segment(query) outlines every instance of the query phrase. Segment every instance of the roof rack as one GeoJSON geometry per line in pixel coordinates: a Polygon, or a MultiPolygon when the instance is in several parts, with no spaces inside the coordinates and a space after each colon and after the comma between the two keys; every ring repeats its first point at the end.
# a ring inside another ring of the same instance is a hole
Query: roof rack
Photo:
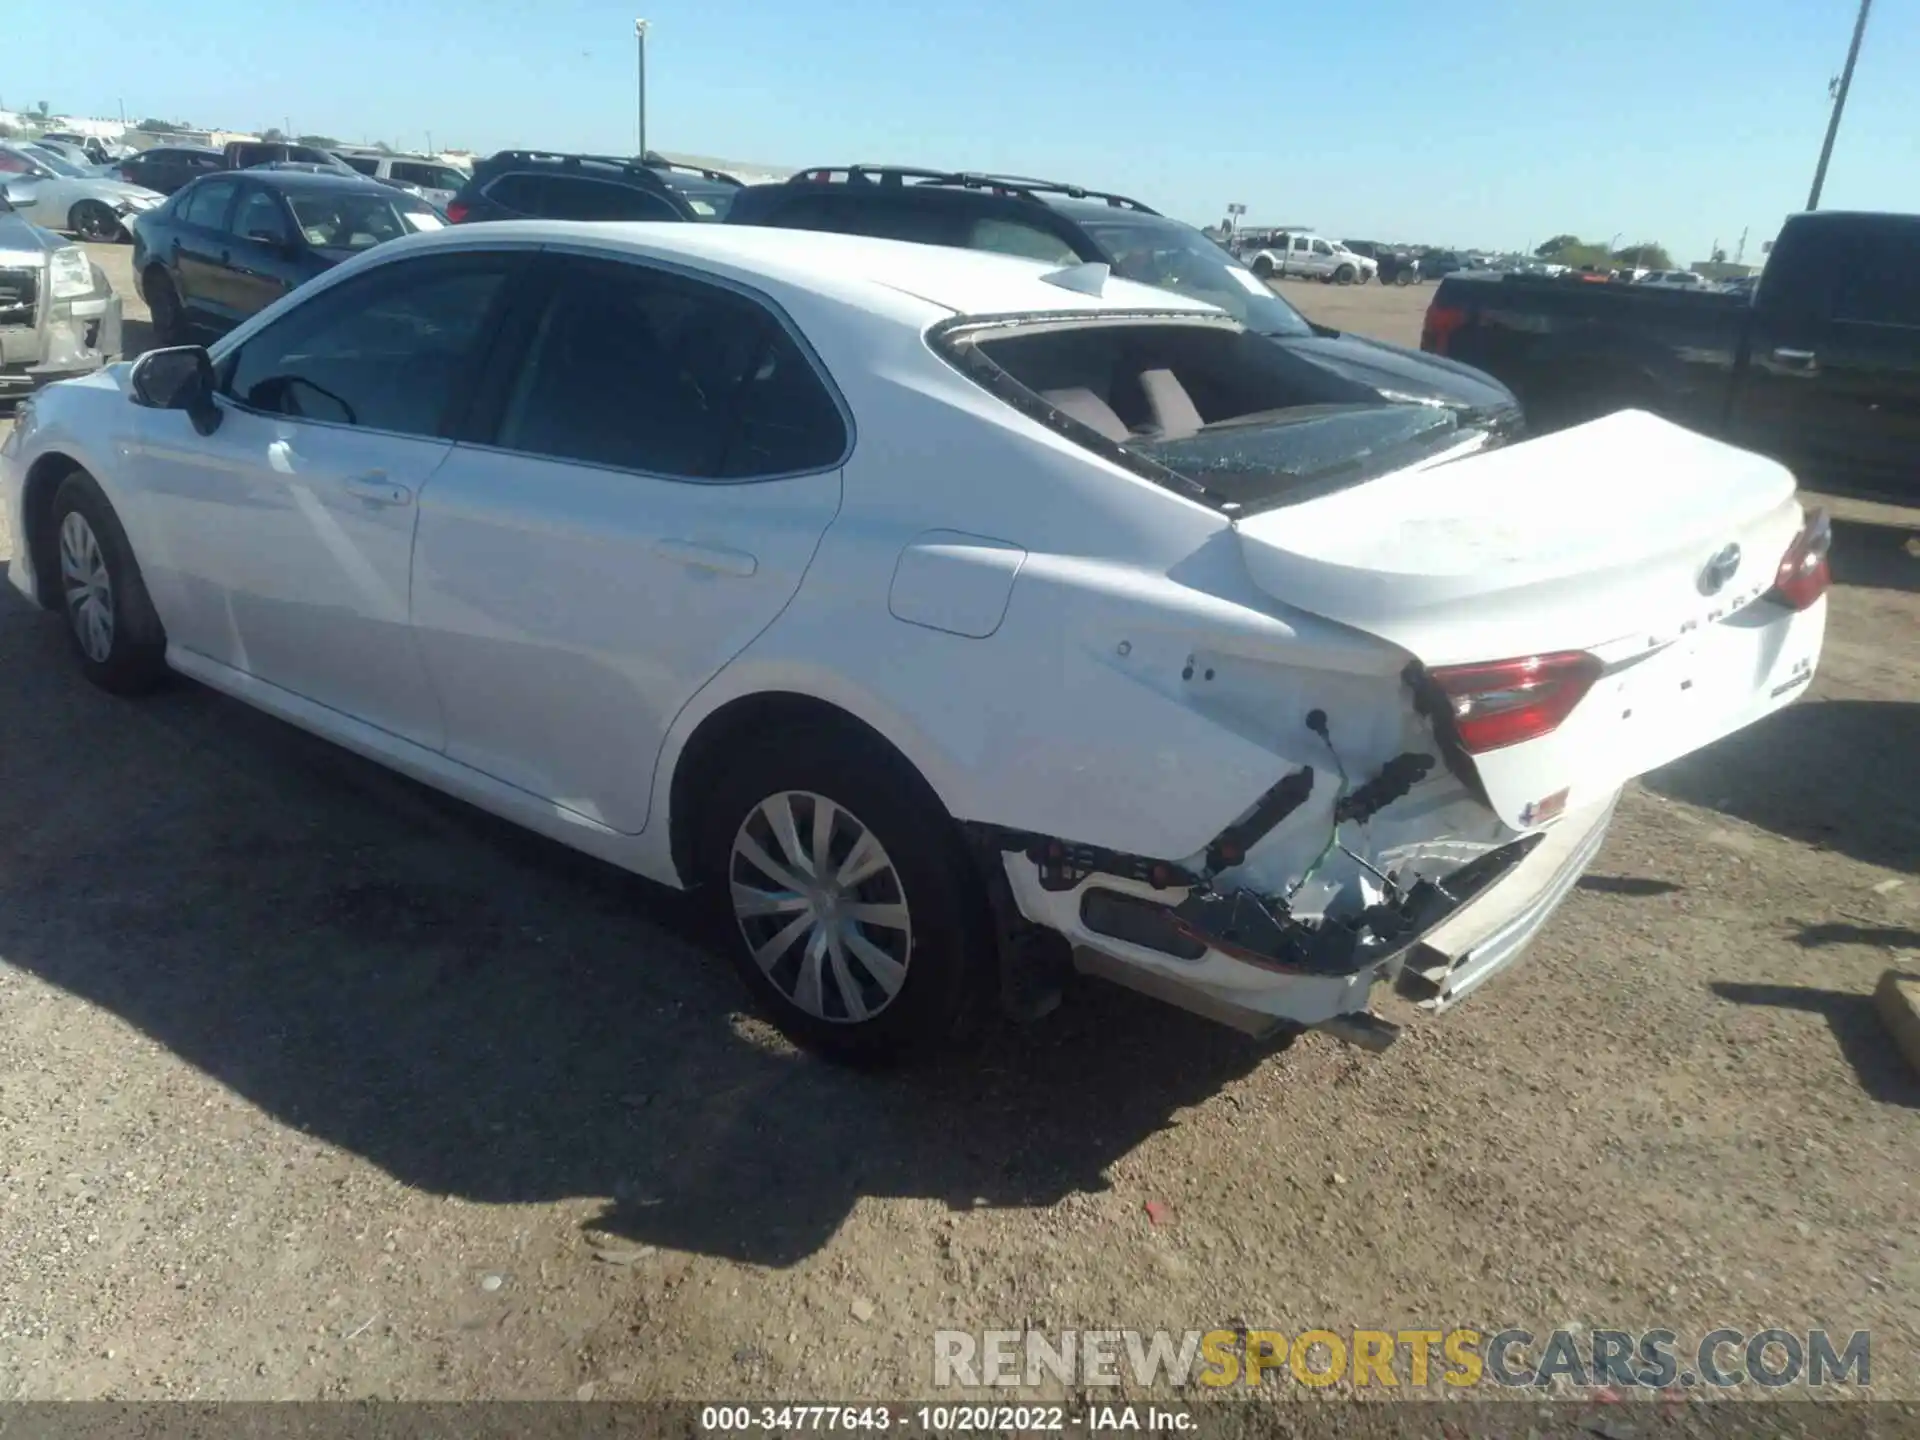
{"type": "Polygon", "coordinates": [[[745,182],[732,174],[687,162],[674,161],[656,152],[648,151],[641,162],[651,169],[695,174],[715,183],[744,188],[745,182]]]}
{"type": "Polygon", "coordinates": [[[1110,207],[1152,215],[1160,213],[1143,203],[1122,195],[1038,178],[963,171],[946,171],[864,163],[848,165],[806,167],[794,173],[786,183],[794,185],[843,183],[852,185],[869,184],[896,187],[909,183],[928,186],[946,186],[982,190],[1037,201],[1044,195],[1058,195],[1068,198],[1102,201],[1110,207]]]}

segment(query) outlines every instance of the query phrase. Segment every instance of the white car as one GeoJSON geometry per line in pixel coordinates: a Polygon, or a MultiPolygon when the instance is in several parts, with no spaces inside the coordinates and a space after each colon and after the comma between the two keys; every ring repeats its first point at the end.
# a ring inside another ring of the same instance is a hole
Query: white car
{"type": "Polygon", "coordinates": [[[1240,258],[1254,274],[1263,280],[1279,276],[1301,276],[1338,284],[1367,283],[1377,275],[1377,262],[1352,251],[1340,242],[1309,233],[1302,232],[1276,235],[1272,244],[1248,251],[1240,258]]]}
{"type": "Polygon", "coordinates": [[[362,175],[388,182],[396,182],[410,186],[437,208],[444,211],[470,177],[454,166],[424,157],[355,152],[337,152],[340,160],[362,175]]]}
{"type": "Polygon", "coordinates": [[[175,670],[549,836],[669,885],[705,884],[730,911],[738,968],[789,1032],[831,1050],[923,1049],[954,1032],[996,988],[1029,997],[1069,963],[1253,1031],[1314,1026],[1374,1044],[1392,1032],[1367,1012],[1375,985],[1395,981],[1443,1009],[1515,957],[1597,851],[1624,782],[1786,705],[1812,677],[1825,626],[1826,534],[1781,466],[1636,411],[1518,444],[1438,406],[1294,406],[1289,358],[1205,303],[1110,278],[1105,268],[768,227],[527,222],[464,226],[384,244],[308,283],[206,350],[167,349],[39,393],[0,450],[16,588],[63,617],[80,669],[110,691],[139,692],[175,670]]]}
{"type": "Polygon", "coordinates": [[[1642,287],[1668,289],[1682,289],[1704,291],[1713,288],[1711,282],[1696,273],[1687,271],[1650,271],[1634,282],[1642,287]]]}
{"type": "Polygon", "coordinates": [[[133,217],[165,202],[166,196],[118,178],[89,171],[36,144],[0,144],[0,186],[4,186],[14,211],[44,229],[72,233],[86,240],[108,241],[127,238],[127,226],[133,217]]]}

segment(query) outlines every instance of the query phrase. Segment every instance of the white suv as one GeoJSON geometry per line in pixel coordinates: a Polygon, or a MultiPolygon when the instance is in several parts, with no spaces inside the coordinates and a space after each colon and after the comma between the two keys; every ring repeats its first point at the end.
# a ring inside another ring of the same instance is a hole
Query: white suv
{"type": "Polygon", "coordinates": [[[1366,283],[1377,275],[1377,263],[1346,248],[1342,243],[1307,232],[1283,233],[1273,236],[1273,244],[1245,252],[1241,257],[1251,270],[1262,279],[1288,275],[1301,276],[1334,283],[1366,283]]]}
{"type": "Polygon", "coordinates": [[[342,153],[338,157],[346,164],[363,175],[383,181],[396,182],[414,187],[433,205],[444,210],[469,178],[465,172],[447,163],[414,156],[355,153],[342,153]]]}

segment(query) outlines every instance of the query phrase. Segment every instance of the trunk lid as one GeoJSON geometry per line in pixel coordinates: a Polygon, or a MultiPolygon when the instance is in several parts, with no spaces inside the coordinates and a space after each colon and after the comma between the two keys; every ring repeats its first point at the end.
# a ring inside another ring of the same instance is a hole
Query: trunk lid
{"type": "Polygon", "coordinates": [[[1235,522],[1252,580],[1276,599],[1391,641],[1430,669],[1582,651],[1601,661],[1602,676],[1557,729],[1477,756],[1473,759],[1495,811],[1522,829],[1557,808],[1590,800],[1787,702],[1810,675],[1823,624],[1823,604],[1798,614],[1770,604],[1754,611],[1804,522],[1791,474],[1776,463],[1639,412],[1627,411],[1542,438],[1452,459],[1442,457],[1345,489],[1235,522]]]}

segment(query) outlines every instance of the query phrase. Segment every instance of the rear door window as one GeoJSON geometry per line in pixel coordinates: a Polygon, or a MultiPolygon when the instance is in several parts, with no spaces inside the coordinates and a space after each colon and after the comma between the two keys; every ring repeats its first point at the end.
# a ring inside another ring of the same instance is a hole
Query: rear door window
{"type": "Polygon", "coordinates": [[[668,201],[652,193],[613,183],[581,178],[548,176],[545,196],[547,207],[542,213],[549,218],[592,221],[673,220],[681,217],[668,201]]]}
{"type": "Polygon", "coordinates": [[[825,468],[839,462],[847,439],[840,412],[810,361],[777,318],[758,302],[731,290],[633,264],[569,257],[505,399],[493,444],[502,448],[553,458],[683,479],[744,480],[825,468]]]}
{"type": "Polygon", "coordinates": [[[1079,255],[1064,239],[1048,230],[1019,221],[997,217],[984,217],[973,221],[970,232],[968,248],[1005,254],[1057,264],[1069,265],[1079,263],[1079,255]]]}
{"type": "Polygon", "coordinates": [[[1834,319],[1844,322],[1920,329],[1920,222],[1903,228],[1877,228],[1861,236],[1848,264],[1841,267],[1834,302],[1834,319]]]}

